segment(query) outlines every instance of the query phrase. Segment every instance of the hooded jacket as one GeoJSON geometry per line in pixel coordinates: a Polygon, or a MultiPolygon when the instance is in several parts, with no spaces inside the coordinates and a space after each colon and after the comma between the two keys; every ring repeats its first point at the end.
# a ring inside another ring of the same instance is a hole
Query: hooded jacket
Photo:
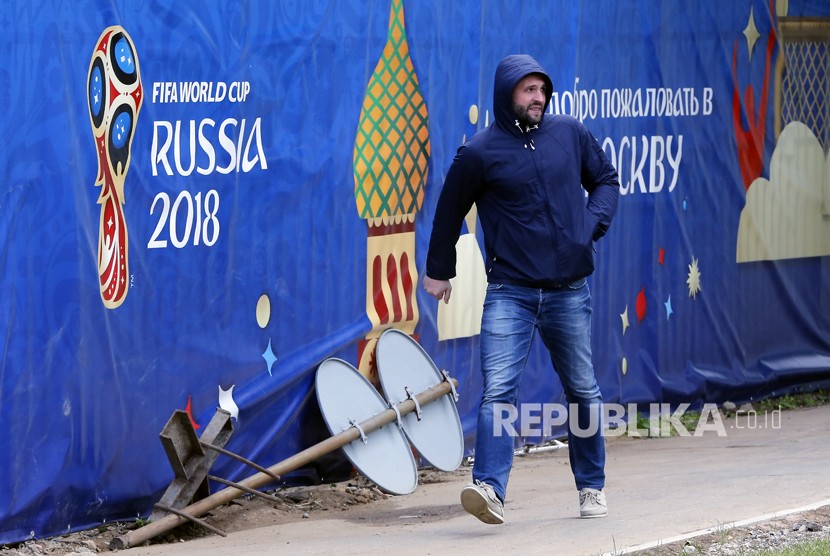
{"type": "Polygon", "coordinates": [[[557,288],[593,273],[593,243],[605,234],[615,213],[619,196],[618,175],[596,140],[580,121],[569,116],[545,114],[538,126],[527,127],[519,124],[513,110],[513,89],[528,74],[538,74],[546,83],[545,112],[550,102],[553,84],[538,62],[528,55],[511,55],[502,60],[496,70],[494,84],[494,123],[478,132],[459,149],[448,171],[435,212],[425,274],[434,279],[445,280],[455,277],[456,255],[455,247],[464,217],[475,202],[484,234],[488,282],[545,288],[557,288]]]}

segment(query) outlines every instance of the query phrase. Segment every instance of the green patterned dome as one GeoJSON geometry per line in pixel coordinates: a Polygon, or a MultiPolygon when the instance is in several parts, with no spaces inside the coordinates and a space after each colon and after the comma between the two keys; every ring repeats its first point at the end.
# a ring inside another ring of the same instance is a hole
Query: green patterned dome
{"type": "Polygon", "coordinates": [[[405,28],[402,0],[392,0],[387,43],[368,84],[358,126],[354,150],[355,198],[360,218],[371,219],[393,215],[412,214],[419,210],[423,201],[430,151],[427,108],[420,90],[416,73],[410,57],[405,28]]]}

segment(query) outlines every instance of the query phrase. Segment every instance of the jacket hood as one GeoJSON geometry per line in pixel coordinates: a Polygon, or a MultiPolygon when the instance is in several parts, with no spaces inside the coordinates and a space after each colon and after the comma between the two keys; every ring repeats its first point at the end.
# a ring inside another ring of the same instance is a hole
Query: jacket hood
{"type": "Polygon", "coordinates": [[[552,93],[552,83],[550,78],[539,63],[532,57],[526,54],[515,54],[503,58],[497,67],[494,82],[494,113],[495,121],[504,129],[513,130],[515,125],[516,117],[513,110],[513,90],[520,80],[530,74],[539,74],[544,80],[547,86],[544,110],[547,111],[552,93]]]}

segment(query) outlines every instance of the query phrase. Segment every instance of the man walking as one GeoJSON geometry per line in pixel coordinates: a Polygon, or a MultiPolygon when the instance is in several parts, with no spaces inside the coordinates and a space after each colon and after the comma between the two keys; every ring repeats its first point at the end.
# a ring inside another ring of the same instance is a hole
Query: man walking
{"type": "Polygon", "coordinates": [[[455,246],[465,216],[475,202],[484,232],[488,283],[482,319],[480,343],[484,389],[478,415],[473,482],[461,491],[463,508],[487,524],[504,523],[503,505],[513,457],[514,439],[502,431],[493,431],[494,411],[502,404],[516,404],[522,374],[534,335],[538,329],[562,384],[571,411],[577,411],[578,431],[568,430],[570,463],[579,495],[581,517],[601,517],[607,514],[604,487],[605,446],[600,423],[602,397],[595,379],[591,355],[591,297],[586,278],[593,272],[594,245],[608,230],[619,200],[618,174],[591,133],[577,119],[562,115],[545,115],[552,93],[552,81],[535,59],[524,54],[507,56],[498,64],[494,84],[494,124],[476,133],[467,143],[460,147],[447,174],[434,217],[423,287],[435,298],[449,303],[456,262],[455,246]]]}

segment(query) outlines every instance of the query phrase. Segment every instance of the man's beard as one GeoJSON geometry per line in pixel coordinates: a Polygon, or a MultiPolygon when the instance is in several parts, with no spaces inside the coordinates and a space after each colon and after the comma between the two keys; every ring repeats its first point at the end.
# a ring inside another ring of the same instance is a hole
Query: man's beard
{"type": "Polygon", "coordinates": [[[544,107],[542,106],[538,117],[529,115],[529,108],[534,105],[524,106],[514,103],[513,106],[514,113],[519,121],[521,123],[526,126],[532,126],[537,125],[542,121],[544,107]]]}

